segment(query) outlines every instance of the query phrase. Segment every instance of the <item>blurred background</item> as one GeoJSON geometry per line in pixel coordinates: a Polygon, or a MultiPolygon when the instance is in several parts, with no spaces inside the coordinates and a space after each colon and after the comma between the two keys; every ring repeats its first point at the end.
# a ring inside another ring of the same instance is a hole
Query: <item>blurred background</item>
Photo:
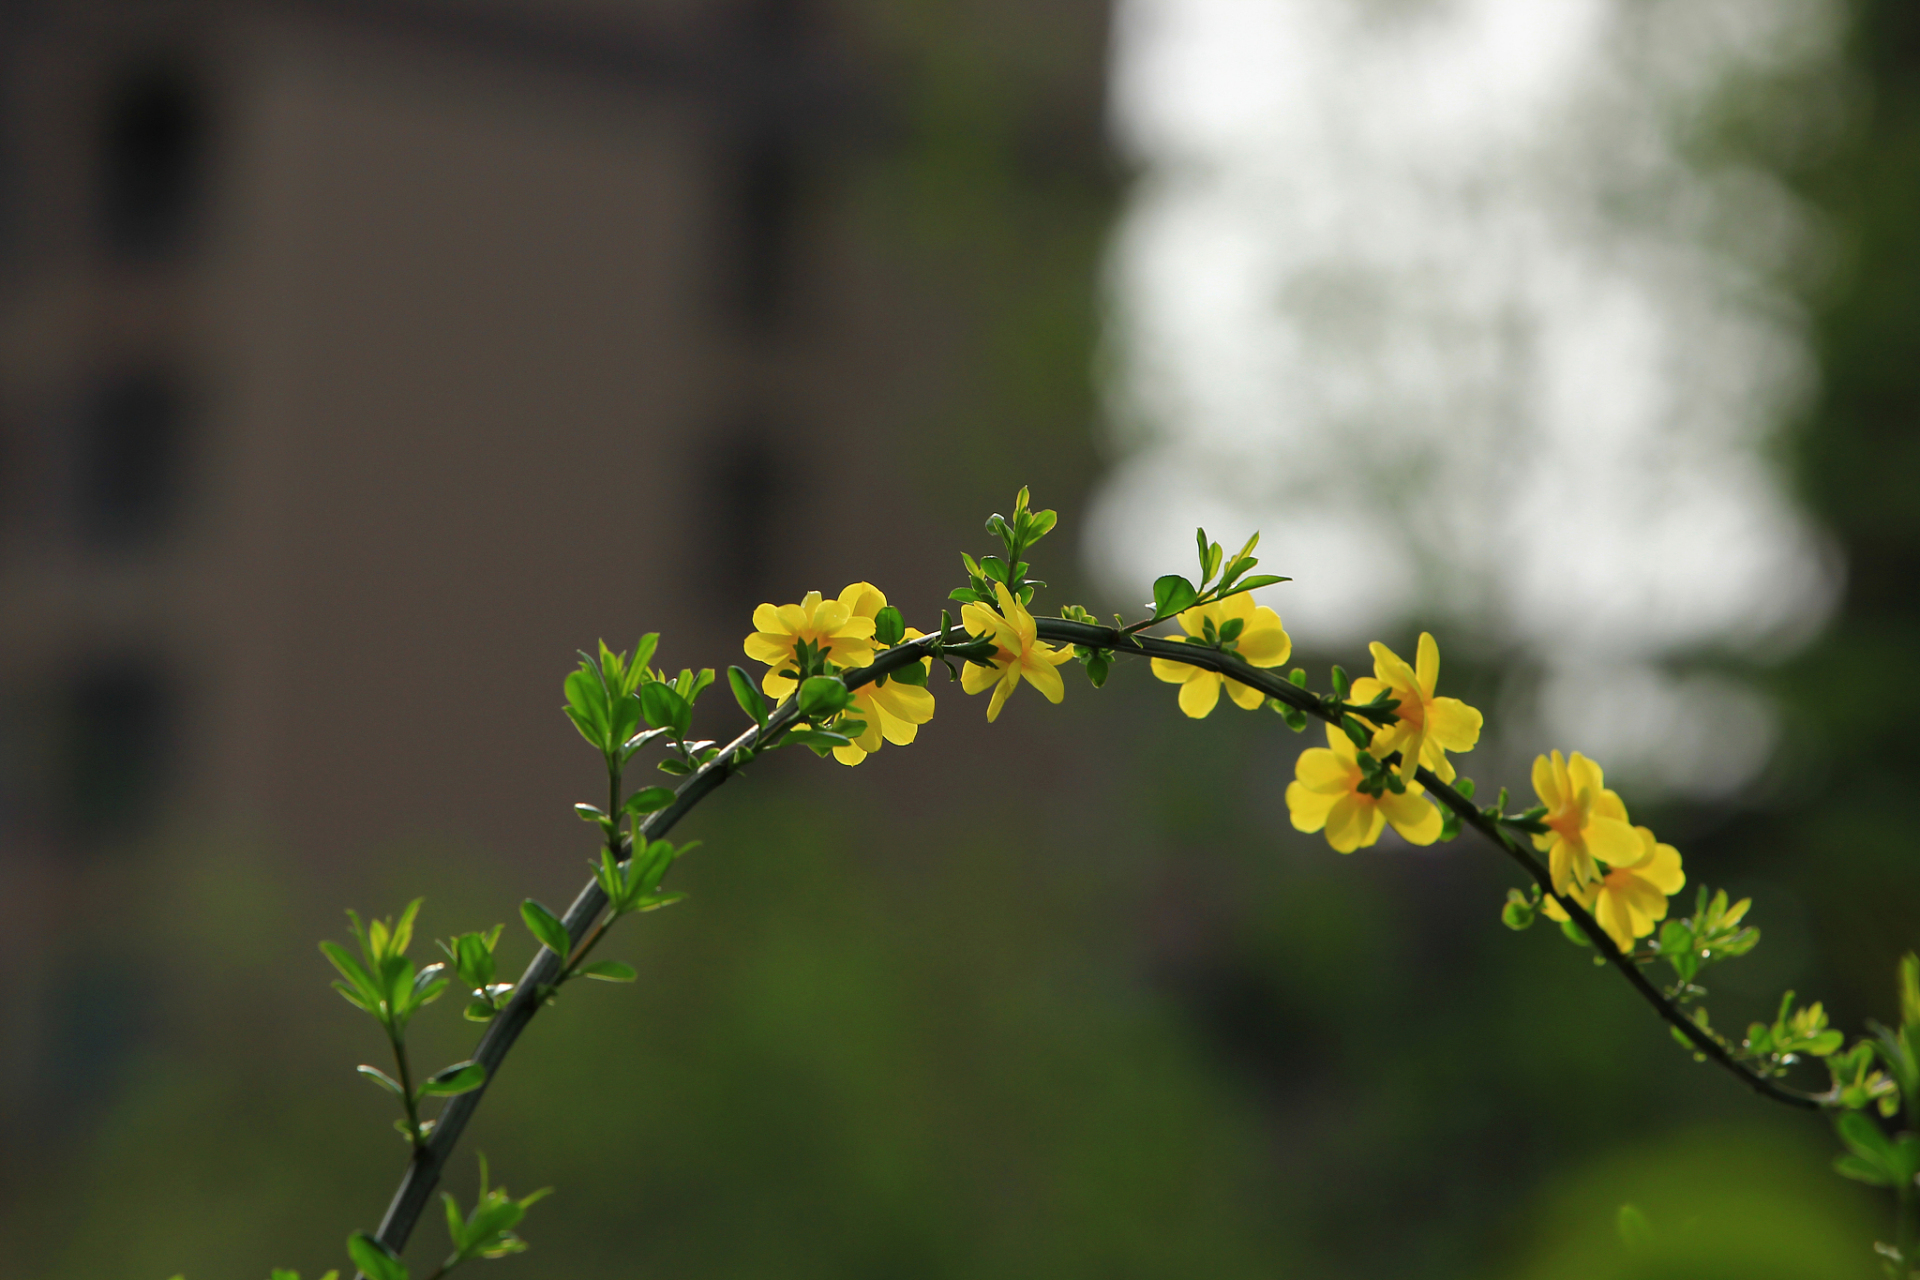
{"type": "MultiPolygon", "coordinates": [[[[1920,15],[1887,0],[924,0],[162,0],[0,1],[0,1276],[221,1278],[338,1265],[347,1230],[376,1224],[404,1160],[386,1103],[350,1069],[380,1056],[377,1032],[332,995],[315,940],[425,893],[421,943],[572,897],[592,842],[570,813],[600,767],[557,710],[574,649],[659,629],[665,666],[737,663],[753,605],[871,579],[924,628],[1020,483],[1063,517],[1037,562],[1046,605],[1135,610],[1153,575],[1188,570],[1195,523],[1233,547],[1256,527],[1300,661],[1364,668],[1365,641],[1441,634],[1449,689],[1487,710],[1490,731],[1464,772],[1524,791],[1528,758],[1551,745],[1597,755],[1636,814],[1682,848],[1691,880],[1754,895],[1761,949],[1712,978],[1715,1023],[1739,1028],[1793,986],[1849,1027],[1894,1014],[1893,962],[1920,939],[1910,817],[1920,631],[1920,15]]],[[[930,728],[853,770],[794,751],[764,761],[687,822],[686,905],[623,925],[608,952],[641,968],[639,986],[572,992],[531,1028],[470,1131],[450,1185],[471,1196],[478,1150],[516,1193],[551,1183],[508,1276],[1872,1276],[1880,1199],[1829,1173],[1826,1129],[1690,1062],[1633,996],[1553,933],[1497,926],[1510,869],[1471,843],[1338,854],[1287,827],[1282,795],[1301,741],[1268,715],[1177,716],[1171,689],[1124,665],[1097,695],[1076,672],[1059,710],[1023,691],[994,727],[938,675],[930,728]],[[1655,1250],[1630,1260],[1611,1232],[1622,1201],[1652,1218],[1655,1250]]],[[[449,1000],[415,1023],[424,1061],[463,1058],[475,1035],[449,1000]]],[[[722,692],[700,718],[719,737],[739,719],[722,692]]],[[[516,921],[500,948],[513,973],[533,951],[516,921]]],[[[423,1270],[443,1247],[429,1220],[410,1255],[423,1270]]]]}

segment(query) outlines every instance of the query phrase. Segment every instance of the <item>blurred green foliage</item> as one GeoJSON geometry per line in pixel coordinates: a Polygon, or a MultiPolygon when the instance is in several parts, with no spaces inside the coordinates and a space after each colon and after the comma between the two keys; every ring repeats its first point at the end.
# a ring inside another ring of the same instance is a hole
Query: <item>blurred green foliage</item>
{"type": "MultiPolygon", "coordinates": [[[[1832,1145],[1820,1122],[1770,1109],[1686,1059],[1630,995],[1553,936],[1494,927],[1508,873],[1466,846],[1340,859],[1283,829],[1281,795],[1298,741],[1267,717],[1179,721],[1144,671],[1122,669],[1102,696],[1072,681],[1066,708],[1043,728],[1037,702],[1001,728],[1032,734],[1059,767],[1010,795],[988,759],[950,779],[962,799],[887,802],[797,753],[755,790],[729,791],[692,825],[708,850],[684,869],[689,906],[629,923],[606,947],[642,973],[634,987],[569,989],[509,1062],[467,1140],[514,1186],[556,1186],[523,1227],[533,1251],[490,1265],[511,1276],[947,1276],[1868,1277],[1879,1200],[1828,1171],[1832,1145]],[[1623,1245],[1615,1214],[1628,1201],[1646,1210],[1646,1242],[1623,1245]]],[[[311,940],[340,932],[340,905],[387,912],[424,890],[423,936],[492,927],[527,893],[564,901],[589,849],[545,853],[539,884],[485,850],[392,849],[377,882],[286,865],[267,849],[236,843],[157,852],[103,874],[48,969],[96,964],[130,988],[149,1034],[112,1077],[86,1078],[5,1161],[0,1275],[59,1278],[263,1275],[269,1265],[336,1266],[347,1228],[375,1223],[404,1158],[379,1097],[351,1072],[382,1048],[332,994],[311,940]]],[[[1837,151],[1792,175],[1835,222],[1846,271],[1815,299],[1823,391],[1795,452],[1805,495],[1848,555],[1849,591],[1832,631],[1778,679],[1796,746],[1777,789],[1750,809],[1680,813],[1690,863],[1752,894],[1768,937],[1740,999],[1793,983],[1847,1026],[1894,1013],[1893,958],[1914,945],[1919,872],[1909,818],[1920,685],[1903,673],[1920,640],[1920,358],[1920,12],[1883,0],[1861,6],[1852,64],[1871,109],[1837,151]]],[[[980,354],[989,371],[909,428],[987,433],[928,489],[961,510],[1005,481],[1009,454],[1050,494],[1084,486],[1091,446],[1056,427],[1087,411],[1095,264],[1111,193],[1106,174],[1034,175],[1024,120],[981,42],[901,31],[925,61],[914,95],[915,142],[871,177],[874,224],[997,317],[980,354]]],[[[475,1034],[449,1001],[415,1031],[434,1062],[464,1057],[475,1034]]],[[[510,928],[500,968],[516,974],[532,944],[510,928]]],[[[414,1257],[440,1256],[440,1224],[427,1222],[414,1257]]],[[[947,694],[936,730],[978,710],[947,694]]],[[[474,1168],[458,1161],[451,1186],[470,1203],[474,1168]]]]}

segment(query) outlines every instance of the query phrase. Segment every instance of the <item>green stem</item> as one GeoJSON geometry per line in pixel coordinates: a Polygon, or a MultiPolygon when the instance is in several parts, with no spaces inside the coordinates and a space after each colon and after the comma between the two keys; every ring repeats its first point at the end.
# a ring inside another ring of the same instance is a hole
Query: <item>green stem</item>
{"type": "Polygon", "coordinates": [[[410,1145],[417,1154],[422,1148],[417,1100],[412,1086],[408,1057],[404,1048],[403,1037],[390,1021],[386,1027],[395,1059],[402,1091],[402,1098],[408,1121],[410,1145]]]}
{"type": "MultiPolygon", "coordinates": [[[[1818,1110],[1823,1104],[1813,1095],[1772,1081],[1738,1060],[1718,1037],[1701,1028],[1647,978],[1630,954],[1622,952],[1581,903],[1554,892],[1548,871],[1531,849],[1513,840],[1497,822],[1423,767],[1415,775],[1432,796],[1524,869],[1545,895],[1554,898],[1606,961],[1614,966],[1663,1019],[1680,1031],[1700,1054],[1733,1074],[1761,1095],[1794,1107],[1818,1110]]],[[[1086,645],[1185,663],[1229,676],[1311,716],[1337,726],[1340,714],[1324,705],[1318,696],[1296,686],[1272,670],[1253,667],[1238,656],[1173,640],[1131,635],[1114,628],[1059,619],[1036,619],[1040,639],[1086,645]]]]}
{"type": "MultiPolygon", "coordinates": [[[[541,1006],[540,996],[573,966],[543,947],[517,984],[507,1006],[491,1021],[472,1057],[487,1069],[483,1086],[447,1100],[428,1141],[417,1149],[390,1203],[376,1238],[398,1254],[406,1243],[468,1121],[496,1079],[499,1066],[541,1006]]],[[[1724,1044],[1691,1021],[1675,1003],[1664,996],[1578,902],[1554,893],[1546,866],[1459,793],[1422,767],[1417,779],[1446,807],[1520,865],[1547,896],[1553,896],[1597,949],[1659,1013],[1700,1052],[1770,1099],[1812,1110],[1822,1105],[1814,1096],[1771,1082],[1735,1059],[1724,1044]]],[[[1317,719],[1338,725],[1338,717],[1318,697],[1268,670],[1252,667],[1236,654],[1137,634],[1156,619],[1124,629],[1042,617],[1035,622],[1040,639],[1172,660],[1225,674],[1317,719]]],[[[732,775],[735,755],[744,748],[758,753],[775,745],[798,717],[798,698],[790,698],[772,711],[765,726],[749,728],[688,777],[675,792],[675,801],[634,828],[633,844],[663,837],[689,812],[732,775]]],[[[981,652],[977,637],[954,625],[884,651],[868,666],[840,674],[849,690],[938,652],[954,656],[981,652]]],[[[608,903],[595,878],[582,889],[562,919],[575,943],[575,965],[605,930],[608,921],[595,926],[608,903]]]]}

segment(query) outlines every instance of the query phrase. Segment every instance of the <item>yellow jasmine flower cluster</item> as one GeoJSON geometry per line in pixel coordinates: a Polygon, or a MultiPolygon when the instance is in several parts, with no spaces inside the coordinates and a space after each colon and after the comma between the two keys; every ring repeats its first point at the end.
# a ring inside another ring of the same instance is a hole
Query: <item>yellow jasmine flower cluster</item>
{"type": "Polygon", "coordinates": [[[1037,640],[1037,630],[1031,613],[1011,595],[1004,583],[994,582],[999,609],[997,613],[976,602],[964,604],[961,621],[972,635],[992,638],[998,647],[989,667],[968,663],[961,672],[963,690],[972,695],[993,687],[987,719],[994,721],[1008,697],[1023,677],[1053,703],[1061,703],[1065,691],[1057,666],[1074,658],[1071,649],[1058,649],[1037,640]]]}
{"type": "MultiPolygon", "coordinates": [[[[925,676],[932,666],[930,658],[920,662],[921,682],[913,685],[896,679],[862,685],[852,692],[852,717],[865,722],[867,728],[847,746],[834,748],[834,757],[845,765],[856,765],[881,747],[883,740],[902,747],[913,742],[919,726],[931,720],[935,708],[933,694],[925,687],[925,676]]],[[[852,605],[854,616],[872,619],[888,604],[883,593],[867,584],[854,584],[867,590],[852,605]]],[[[903,633],[906,640],[922,638],[923,632],[910,628],[903,633]]]]}
{"type": "MultiPolygon", "coordinates": [[[[1595,881],[1569,894],[1591,913],[1622,951],[1630,951],[1638,938],[1652,934],[1654,924],[1667,916],[1669,898],[1686,884],[1679,853],[1673,846],[1658,842],[1649,827],[1633,827],[1640,850],[1639,861],[1613,866],[1595,881]]],[[[1545,915],[1559,922],[1569,918],[1558,902],[1548,896],[1542,906],[1545,915]]]]}
{"type": "Polygon", "coordinates": [[[1555,893],[1571,894],[1601,877],[1596,862],[1614,866],[1633,866],[1644,860],[1643,846],[1618,795],[1605,787],[1601,766],[1576,751],[1568,760],[1557,751],[1535,758],[1531,780],[1541,803],[1548,811],[1540,818],[1550,831],[1532,837],[1537,850],[1548,854],[1550,871],[1555,893]]]}
{"type": "Polygon", "coordinates": [[[1378,759],[1399,750],[1402,757],[1398,772],[1409,781],[1423,764],[1443,781],[1451,783],[1457,775],[1445,752],[1469,752],[1475,746],[1484,721],[1481,712],[1458,699],[1433,695],[1439,670],[1438,646],[1430,633],[1420,633],[1414,668],[1380,642],[1373,642],[1370,647],[1375,660],[1375,677],[1354,680],[1351,696],[1353,703],[1366,703],[1382,692],[1398,701],[1397,722],[1378,728],[1371,750],[1378,759]]]}
{"type": "Polygon", "coordinates": [[[1330,846],[1343,854],[1375,843],[1389,823],[1408,842],[1422,846],[1432,844],[1444,826],[1441,812],[1422,798],[1425,790],[1417,783],[1405,783],[1402,793],[1385,786],[1363,789],[1370,776],[1359,760],[1357,748],[1345,733],[1330,724],[1327,728],[1328,747],[1304,750],[1296,763],[1296,780],[1287,788],[1286,799],[1294,827],[1304,832],[1324,831],[1330,846]]]}
{"type": "MultiPolygon", "coordinates": [[[[801,668],[799,649],[807,644],[834,668],[843,670],[872,663],[878,614],[889,604],[884,593],[870,583],[858,582],[847,586],[835,600],[825,600],[819,592],[810,592],[797,604],[759,606],[754,613],[755,632],[747,637],[743,647],[748,656],[771,667],[761,684],[764,692],[778,701],[791,696],[798,682],[780,672],[801,668]]],[[[833,749],[836,760],[855,766],[887,742],[902,746],[914,741],[919,725],[929,722],[934,712],[934,700],[923,679],[918,684],[892,679],[854,689],[849,714],[867,727],[849,745],[833,749]]],[[[909,629],[905,638],[921,638],[922,632],[909,629]]],[[[920,664],[923,677],[930,659],[920,664]]]]}
{"type": "Polygon", "coordinates": [[[1422,799],[1424,788],[1412,779],[1422,763],[1448,783],[1456,774],[1445,753],[1473,749],[1484,721],[1480,712],[1457,699],[1435,697],[1440,655],[1432,635],[1421,633],[1414,668],[1383,644],[1374,641],[1375,677],[1356,680],[1347,698],[1356,706],[1384,695],[1396,700],[1395,722],[1376,728],[1364,760],[1348,735],[1329,725],[1329,748],[1303,751],[1296,764],[1296,780],[1285,793],[1294,826],[1304,832],[1324,830],[1331,846],[1342,853],[1373,844],[1389,823],[1409,842],[1424,846],[1437,839],[1445,822],[1439,810],[1422,799]],[[1378,761],[1399,750],[1402,759],[1390,783],[1378,761]]]}
{"type": "MultiPolygon", "coordinates": [[[[1536,758],[1531,776],[1537,795],[1547,810],[1540,820],[1550,829],[1533,837],[1536,848],[1549,855],[1549,869],[1555,892],[1571,898],[1590,911],[1622,951],[1632,950],[1636,939],[1651,934],[1655,923],[1667,916],[1668,898],[1686,884],[1679,853],[1673,846],[1658,842],[1650,828],[1632,825],[1620,796],[1605,787],[1601,766],[1577,752],[1567,759],[1556,751],[1536,758]]],[[[1564,922],[1568,914],[1549,896],[1542,908],[1547,917],[1564,922]]]]}
{"type": "MultiPolygon", "coordinates": [[[[1283,664],[1291,654],[1291,640],[1276,612],[1265,606],[1255,606],[1249,593],[1241,592],[1225,599],[1184,610],[1175,618],[1186,635],[1170,637],[1201,645],[1219,644],[1256,667],[1269,668],[1283,664]]],[[[1178,697],[1180,709],[1190,718],[1204,718],[1215,708],[1223,687],[1236,704],[1248,710],[1260,708],[1267,695],[1220,673],[1156,656],[1151,661],[1152,674],[1162,681],[1182,685],[1178,697]]]]}
{"type": "Polygon", "coordinates": [[[808,643],[838,668],[866,666],[873,658],[874,617],[886,599],[872,584],[861,582],[848,586],[836,600],[825,600],[818,591],[808,592],[800,603],[776,606],[766,602],[757,607],[752,618],[757,631],[745,639],[744,650],[749,657],[771,667],[762,682],[763,693],[779,702],[792,694],[798,682],[780,672],[798,666],[797,647],[808,643]],[[866,608],[872,597],[880,602],[866,608]]]}

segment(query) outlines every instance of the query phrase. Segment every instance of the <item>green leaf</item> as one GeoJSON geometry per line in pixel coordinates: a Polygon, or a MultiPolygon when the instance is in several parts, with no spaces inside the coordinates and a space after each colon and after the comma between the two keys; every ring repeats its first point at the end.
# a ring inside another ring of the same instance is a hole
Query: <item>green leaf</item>
{"type": "Polygon", "coordinates": [[[1510,929],[1517,931],[1525,930],[1533,924],[1535,917],[1534,904],[1520,891],[1510,889],[1501,914],[1502,922],[1510,929]]]}
{"type": "Polygon", "coordinates": [[[800,714],[810,719],[825,718],[845,709],[852,702],[852,694],[838,678],[827,676],[817,676],[810,678],[801,685],[799,694],[800,714]]]}
{"type": "Polygon", "coordinates": [[[563,687],[566,700],[565,710],[581,734],[590,744],[603,749],[608,739],[608,716],[606,702],[606,692],[597,676],[587,668],[576,670],[567,676],[563,687]]]}
{"type": "Polygon", "coordinates": [[[629,983],[637,980],[637,972],[632,966],[617,961],[607,960],[587,965],[575,971],[578,975],[593,979],[610,982],[629,983]]]}
{"type": "Polygon", "coordinates": [[[1890,1184],[1899,1180],[1903,1162],[1893,1143],[1873,1120],[1860,1111],[1844,1111],[1835,1118],[1835,1127],[1842,1142],[1855,1156],[1881,1170],[1886,1176],[1890,1184]]]}
{"type": "Polygon", "coordinates": [[[661,682],[652,682],[643,686],[640,692],[643,713],[648,724],[653,727],[671,729],[675,737],[684,739],[690,726],[691,708],[685,699],[671,687],[661,682]]]}
{"type": "Polygon", "coordinates": [[[812,729],[796,729],[788,732],[783,741],[798,743],[822,751],[833,748],[850,745],[851,740],[845,736],[831,731],[812,729]]]}
{"type": "Polygon", "coordinates": [[[405,1097],[405,1091],[399,1083],[380,1069],[367,1064],[360,1064],[355,1068],[356,1072],[376,1083],[397,1097],[405,1097]]]}
{"type": "Polygon", "coordinates": [[[890,673],[889,678],[900,684],[918,687],[926,687],[928,679],[931,659],[911,663],[890,673]]]}
{"type": "Polygon", "coordinates": [[[1198,591],[1191,582],[1179,575],[1165,575],[1154,581],[1152,607],[1156,618],[1165,618],[1183,611],[1193,605],[1198,599],[1198,591]]]}
{"type": "Polygon", "coordinates": [[[369,1280],[409,1280],[409,1270],[401,1260],[383,1244],[364,1231],[357,1230],[347,1239],[347,1250],[354,1263],[369,1280]]]}
{"type": "Polygon", "coordinates": [[[443,1191],[442,1196],[450,1241],[456,1253],[465,1252],[466,1234],[464,1220],[456,1200],[451,1193],[443,1191]]]}
{"type": "Polygon", "coordinates": [[[729,685],[737,703],[756,725],[764,730],[768,717],[768,708],[764,695],[753,683],[747,672],[737,665],[728,667],[729,685]]]}
{"type": "Polygon", "coordinates": [[[642,789],[627,798],[622,807],[623,812],[634,815],[649,814],[668,807],[675,800],[675,793],[666,787],[651,786],[642,789]]]}
{"type": "Polygon", "coordinates": [[[404,909],[398,922],[393,927],[390,942],[389,953],[395,955],[404,954],[411,944],[415,920],[425,898],[415,898],[404,909]]]}
{"type": "Polygon", "coordinates": [[[523,920],[529,929],[542,944],[563,958],[570,954],[572,945],[567,929],[560,919],[542,904],[530,898],[523,902],[521,910],[523,920]]]}
{"type": "Polygon", "coordinates": [[[629,691],[638,686],[641,674],[648,671],[656,651],[659,639],[659,633],[646,633],[638,642],[628,668],[630,679],[627,687],[629,691]]]}
{"type": "Polygon", "coordinates": [[[356,1002],[341,984],[335,984],[350,1000],[370,1012],[376,1011],[382,1003],[383,998],[372,978],[356,959],[339,944],[323,940],[319,945],[323,953],[346,978],[354,993],[360,998],[356,1002]]]}
{"type": "Polygon", "coordinates": [[[1874,1186],[1885,1187],[1894,1185],[1894,1180],[1890,1174],[1876,1164],[1855,1155],[1843,1154],[1835,1158],[1833,1167],[1840,1175],[1874,1186]]]}
{"type": "Polygon", "coordinates": [[[897,607],[889,605],[879,610],[875,617],[875,626],[874,639],[881,644],[891,647],[898,644],[905,638],[905,628],[903,616],[897,607]]]}
{"type": "Polygon", "coordinates": [[[1274,575],[1255,575],[1239,581],[1221,592],[1220,598],[1225,598],[1274,584],[1292,581],[1290,577],[1274,575]]]}
{"type": "Polygon", "coordinates": [[[483,1064],[467,1060],[449,1066],[429,1077],[420,1087],[420,1093],[425,1096],[452,1096],[468,1092],[478,1088],[486,1081],[486,1070],[483,1064]]]}

